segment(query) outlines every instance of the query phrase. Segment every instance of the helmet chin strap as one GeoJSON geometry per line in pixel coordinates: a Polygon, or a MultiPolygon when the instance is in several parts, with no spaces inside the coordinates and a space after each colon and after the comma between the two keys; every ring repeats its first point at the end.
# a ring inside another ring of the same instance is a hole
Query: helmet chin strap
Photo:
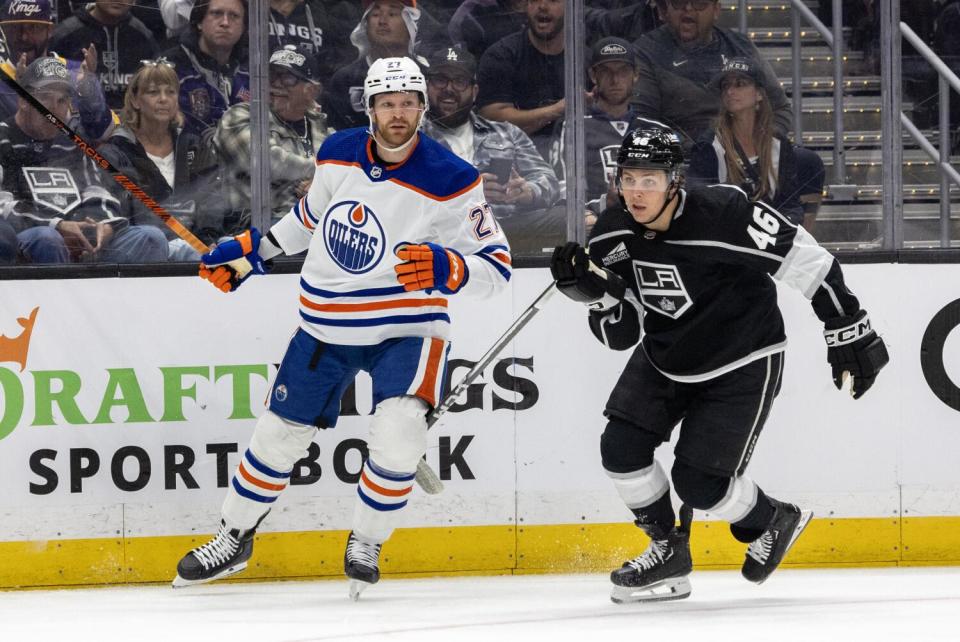
{"type": "Polygon", "coordinates": [[[378,146],[385,151],[391,153],[403,151],[412,144],[416,137],[417,132],[420,130],[426,109],[421,109],[414,133],[407,141],[396,147],[389,147],[375,135],[376,134],[372,110],[367,110],[369,122],[368,132],[378,146]]]}

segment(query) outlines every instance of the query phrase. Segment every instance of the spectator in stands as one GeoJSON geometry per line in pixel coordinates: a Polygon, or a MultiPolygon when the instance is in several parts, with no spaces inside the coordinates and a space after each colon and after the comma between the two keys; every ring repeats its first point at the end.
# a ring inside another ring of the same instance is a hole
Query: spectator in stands
{"type": "Polygon", "coordinates": [[[522,130],[509,122],[493,122],[474,114],[473,109],[478,90],[475,59],[464,47],[447,47],[437,51],[429,57],[425,72],[427,83],[429,108],[424,127],[425,132],[481,171],[486,199],[511,242],[514,252],[521,246],[545,248],[544,235],[565,231],[564,214],[550,208],[559,198],[559,185],[554,172],[522,130]]]}
{"type": "Polygon", "coordinates": [[[625,2],[599,2],[587,0],[584,10],[584,19],[587,32],[587,43],[593,45],[597,40],[607,37],[617,37],[634,41],[645,33],[654,29],[659,25],[655,11],[647,0],[629,0],[625,2]]]}
{"type": "MultiPolygon", "coordinates": [[[[269,157],[271,177],[271,210],[275,221],[286,214],[295,202],[307,192],[315,170],[315,155],[323,140],[332,133],[316,101],[321,89],[319,81],[320,63],[306,44],[286,46],[273,52],[269,64],[271,102],[270,106],[269,157]]],[[[224,225],[226,234],[237,232],[250,226],[250,176],[251,132],[249,103],[239,103],[228,109],[219,124],[213,141],[224,170],[224,187],[235,217],[224,225]]]]}
{"type": "Polygon", "coordinates": [[[456,11],[449,22],[448,33],[452,42],[463,46],[478,60],[490,46],[509,35],[523,30],[527,23],[526,8],[527,0],[465,0],[456,11]]]}
{"type": "Polygon", "coordinates": [[[269,18],[270,50],[273,51],[287,44],[310,46],[320,61],[321,74],[320,78],[321,84],[326,84],[335,71],[355,59],[356,53],[349,40],[349,33],[359,15],[356,11],[341,12],[342,15],[337,16],[337,4],[328,0],[271,0],[269,18]]]}
{"type": "Polygon", "coordinates": [[[528,0],[526,12],[529,24],[525,29],[503,38],[488,49],[481,57],[478,78],[480,90],[477,102],[480,114],[489,120],[509,122],[519,127],[530,136],[543,156],[548,157],[555,123],[565,114],[564,85],[564,0],[528,0]]]}
{"type": "Polygon", "coordinates": [[[803,210],[797,189],[796,160],[792,144],[784,135],[774,132],[773,117],[762,75],[752,59],[734,58],[727,61],[720,74],[710,84],[721,95],[722,107],[714,129],[710,131],[694,146],[686,175],[689,183],[696,184],[731,184],[740,187],[751,200],[761,200],[771,205],[794,223],[812,229],[813,220],[805,224],[803,210]]]}
{"type": "Polygon", "coordinates": [[[191,12],[189,27],[183,32],[178,46],[165,52],[164,57],[174,64],[179,78],[180,88],[179,104],[188,131],[201,136],[208,128],[215,128],[217,123],[230,105],[249,100],[249,74],[246,61],[246,52],[241,43],[247,25],[247,0],[211,0],[196,5],[191,12]]]}
{"type": "MultiPolygon", "coordinates": [[[[183,117],[178,107],[179,81],[173,65],[163,59],[145,62],[129,83],[121,118],[122,125],[100,149],[101,153],[122,173],[187,227],[208,243],[217,240],[216,233],[202,234],[203,221],[211,218],[216,206],[214,178],[201,176],[199,163],[202,156],[199,137],[183,129],[183,117]]],[[[169,242],[169,261],[196,261],[200,255],[183,240],[162,225],[162,221],[137,199],[117,185],[112,190],[120,202],[120,213],[137,225],[153,225],[164,231],[169,242]]]]}
{"type": "MultiPolygon", "coordinates": [[[[53,30],[53,17],[49,0],[7,0],[0,15],[0,25],[7,39],[11,57],[17,67],[7,65],[6,71],[14,77],[36,58],[48,56],[48,46],[53,30]]],[[[92,140],[105,139],[113,129],[114,119],[95,73],[97,66],[97,51],[95,45],[91,44],[82,51],[83,57],[77,61],[60,58],[69,71],[74,90],[74,101],[70,112],[78,116],[71,119],[70,125],[92,140]]],[[[0,120],[11,116],[17,111],[17,94],[5,84],[0,84],[0,120]]]]}
{"type": "Polygon", "coordinates": [[[98,74],[106,95],[108,105],[116,110],[122,108],[124,95],[130,79],[140,66],[140,60],[156,58],[158,47],[151,32],[141,21],[129,14],[134,1],[98,0],[55,27],[50,48],[69,59],[81,59],[84,55],[83,51],[93,43],[100,56],[98,74]]]}
{"type": "MultiPolygon", "coordinates": [[[[2,189],[11,193],[18,202],[6,219],[17,232],[19,249],[31,263],[62,263],[74,258],[112,262],[164,261],[167,255],[167,244],[163,233],[155,227],[131,226],[129,219],[118,215],[119,203],[102,184],[109,179],[86,154],[26,101],[20,98],[17,114],[0,123],[0,165],[3,169],[2,189]]],[[[56,116],[64,120],[68,118],[73,89],[65,65],[54,57],[36,58],[20,75],[19,82],[56,116]]]]}
{"type": "Polygon", "coordinates": [[[359,57],[352,63],[336,72],[333,76],[325,96],[324,103],[328,110],[331,123],[337,130],[368,125],[368,119],[362,99],[363,83],[369,66],[374,60],[384,57],[413,56],[421,13],[414,0],[362,0],[365,11],[355,29],[351,32],[350,39],[359,52],[359,57]]]}
{"type": "MultiPolygon", "coordinates": [[[[641,37],[636,44],[639,57],[639,79],[634,88],[634,104],[639,116],[664,122],[683,135],[682,142],[686,153],[709,130],[721,108],[720,97],[708,87],[710,80],[721,71],[724,61],[731,58],[747,58],[755,62],[773,112],[775,132],[783,136],[788,134],[793,123],[790,105],[773,70],[746,35],[715,25],[722,9],[718,0],[656,0],[659,13],[665,24],[641,37]]],[[[796,147],[797,171],[800,193],[808,195],[801,199],[808,214],[815,217],[820,205],[824,176],[823,160],[813,151],[796,147]]]]}
{"type": "MultiPolygon", "coordinates": [[[[614,37],[600,39],[593,47],[590,59],[589,76],[594,88],[589,93],[588,110],[583,122],[585,146],[583,157],[586,174],[586,197],[585,225],[589,230],[603,210],[618,203],[618,195],[614,182],[617,154],[629,124],[636,115],[630,103],[633,86],[637,79],[637,62],[635,50],[628,41],[614,37]]],[[[551,161],[559,176],[565,177],[564,144],[565,121],[561,121],[560,131],[552,155],[551,161]]]]}

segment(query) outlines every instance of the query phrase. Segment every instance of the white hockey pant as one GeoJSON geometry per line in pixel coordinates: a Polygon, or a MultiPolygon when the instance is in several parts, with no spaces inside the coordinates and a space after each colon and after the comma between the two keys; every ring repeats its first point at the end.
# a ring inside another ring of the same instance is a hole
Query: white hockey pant
{"type": "Polygon", "coordinates": [[[315,434],[317,428],[288,421],[267,410],[259,419],[248,447],[243,455],[232,480],[220,514],[230,528],[251,529],[269,509],[287,486],[295,462],[304,457],[315,434]]]}
{"type": "Polygon", "coordinates": [[[426,451],[427,441],[426,402],[410,395],[385,399],[377,407],[370,425],[368,443],[368,458],[364,465],[359,483],[353,521],[353,531],[358,538],[369,543],[382,543],[388,539],[396,526],[401,510],[405,507],[414,482],[414,476],[419,461],[426,451]]]}

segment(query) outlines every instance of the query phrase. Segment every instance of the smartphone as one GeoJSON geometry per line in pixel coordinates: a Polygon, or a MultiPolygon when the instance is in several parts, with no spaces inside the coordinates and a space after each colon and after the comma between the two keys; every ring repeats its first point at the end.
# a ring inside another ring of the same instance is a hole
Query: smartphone
{"type": "Polygon", "coordinates": [[[492,158],[487,169],[488,172],[494,174],[497,178],[497,182],[501,184],[506,184],[510,179],[513,167],[513,163],[512,159],[504,158],[492,158]]]}

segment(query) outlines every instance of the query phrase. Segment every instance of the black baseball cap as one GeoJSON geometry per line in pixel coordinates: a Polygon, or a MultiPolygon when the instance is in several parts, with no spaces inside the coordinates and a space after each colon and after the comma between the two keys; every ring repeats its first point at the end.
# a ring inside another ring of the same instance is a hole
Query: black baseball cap
{"type": "Polygon", "coordinates": [[[283,68],[302,80],[316,84],[320,83],[320,63],[311,47],[302,43],[297,45],[289,44],[272,52],[269,62],[269,66],[283,68]]]}
{"type": "Polygon", "coordinates": [[[590,67],[607,62],[617,61],[624,62],[635,68],[636,66],[636,56],[634,48],[631,43],[623,39],[615,37],[607,37],[600,40],[593,46],[590,59],[590,67]]]}
{"type": "Polygon", "coordinates": [[[17,77],[17,81],[27,90],[37,90],[53,88],[62,88],[73,93],[73,85],[68,71],[64,62],[57,58],[49,56],[37,58],[28,66],[24,72],[17,77]]]}
{"type": "Polygon", "coordinates": [[[764,83],[763,76],[758,66],[752,58],[736,57],[725,60],[722,69],[712,78],[708,86],[715,91],[720,91],[720,86],[723,79],[729,75],[741,75],[746,77],[753,81],[758,87],[763,87],[764,83]]]}
{"type": "Polygon", "coordinates": [[[424,74],[428,76],[435,73],[444,67],[461,70],[473,79],[477,69],[475,57],[467,50],[458,45],[443,47],[436,50],[427,56],[427,64],[424,74]]]}

